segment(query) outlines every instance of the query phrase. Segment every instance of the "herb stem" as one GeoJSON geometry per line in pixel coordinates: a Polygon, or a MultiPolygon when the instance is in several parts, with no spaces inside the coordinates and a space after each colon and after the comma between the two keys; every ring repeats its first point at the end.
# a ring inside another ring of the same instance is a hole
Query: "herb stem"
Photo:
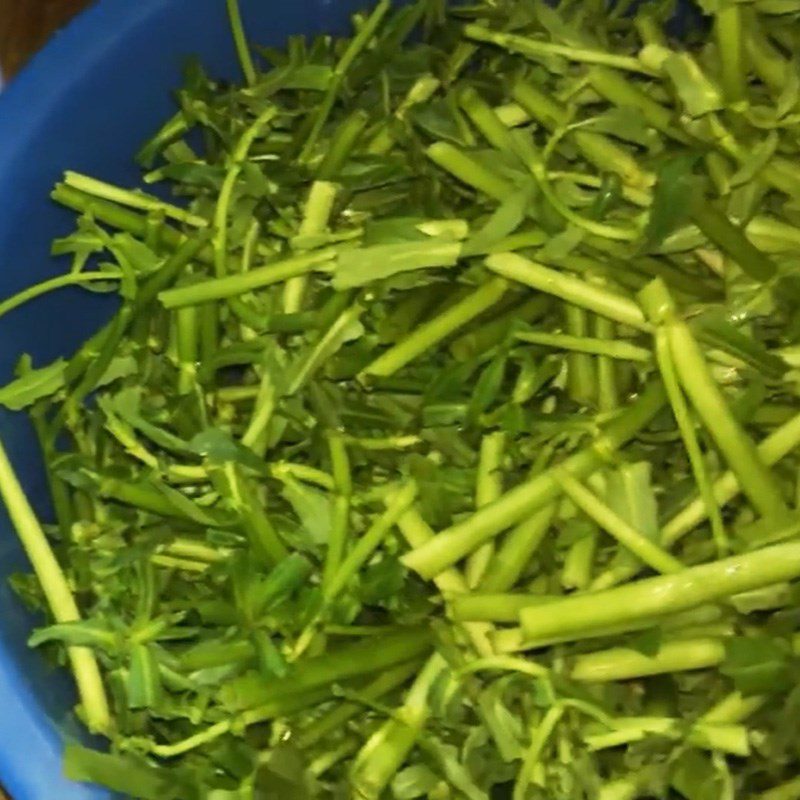
{"type": "Polygon", "coordinates": [[[631,81],[617,70],[604,66],[593,66],[587,72],[587,79],[592,87],[603,97],[618,107],[632,107],[638,109],[652,126],[669,137],[681,143],[687,143],[689,140],[685,133],[673,125],[673,111],[654,100],[631,81]]]}
{"type": "Polygon", "coordinates": [[[446,661],[438,654],[434,654],[421,670],[407,693],[405,701],[396,711],[394,716],[388,720],[368,739],[354,759],[350,774],[351,789],[358,800],[378,800],[401,766],[406,757],[417,741],[430,714],[430,696],[434,686],[447,669],[446,661]]]}
{"type": "MultiPolygon", "coordinates": [[[[308,748],[319,742],[329,735],[341,729],[363,708],[362,704],[355,702],[344,702],[331,710],[302,730],[298,735],[297,742],[299,747],[308,748]]],[[[377,700],[400,687],[417,674],[421,665],[419,661],[411,661],[392,668],[380,674],[359,692],[363,699],[369,701],[377,700]]]]}
{"type": "Polygon", "coordinates": [[[238,58],[246,83],[250,86],[254,85],[256,81],[257,75],[252,56],[246,38],[240,11],[238,0],[226,0],[227,8],[231,30],[238,58]]]}
{"type": "Polygon", "coordinates": [[[715,12],[714,31],[720,62],[721,82],[727,103],[734,104],[743,100],[746,93],[746,71],[744,59],[744,37],[742,21],[742,13],[740,8],[736,3],[721,7],[715,12]]]}
{"type": "Polygon", "coordinates": [[[516,157],[516,149],[508,127],[502,122],[493,109],[479,94],[473,87],[467,86],[459,93],[458,98],[459,103],[469,119],[491,146],[511,157],[516,157]]]}
{"type": "Polygon", "coordinates": [[[262,365],[262,373],[249,422],[241,440],[242,444],[260,454],[265,453],[267,446],[267,436],[279,394],[274,375],[270,363],[266,362],[262,365]]]}
{"type": "Polygon", "coordinates": [[[531,740],[513,788],[512,800],[525,800],[533,775],[534,770],[548,741],[565,712],[566,708],[562,705],[556,705],[548,709],[541,720],[531,731],[531,740]]]}
{"type": "Polygon", "coordinates": [[[732,691],[699,718],[701,722],[709,724],[734,724],[743,722],[762,707],[769,699],[762,695],[754,695],[744,696],[738,691],[732,691]]]}
{"type": "Polygon", "coordinates": [[[327,438],[336,494],[333,500],[333,522],[325,559],[322,582],[323,595],[328,595],[332,584],[341,566],[344,552],[350,529],[350,519],[352,488],[351,466],[346,442],[339,432],[330,432],[327,438]]]}
{"type": "MultiPolygon", "coordinates": [[[[559,497],[561,488],[550,470],[523,482],[468,518],[439,533],[432,541],[406,555],[402,561],[425,578],[431,578],[471,553],[480,545],[559,497]]],[[[569,457],[562,463],[561,468],[577,478],[586,478],[599,468],[608,454],[613,452],[645,426],[660,409],[664,401],[663,390],[659,384],[651,384],[633,405],[624,410],[596,439],[593,444],[569,457]]]]}
{"type": "Polygon", "coordinates": [[[158,296],[165,308],[171,309],[189,305],[201,304],[230,297],[234,297],[251,291],[286,281],[293,277],[316,271],[332,271],[337,251],[333,248],[328,248],[294,256],[242,273],[236,273],[162,291],[158,296]]]}
{"type": "Polygon", "coordinates": [[[557,468],[555,472],[556,479],[567,497],[599,526],[650,567],[663,574],[675,573],[685,568],[683,563],[635,529],[619,516],[596,495],[567,472],[557,468]]]}
{"type": "MultiPolygon", "coordinates": [[[[800,415],[796,415],[760,442],[757,447],[758,456],[769,466],[776,464],[793,450],[800,446],[800,415]]],[[[665,524],[662,530],[662,541],[665,546],[671,546],[708,517],[708,507],[703,497],[699,496],[695,498],[665,524]]],[[[743,490],[735,472],[729,469],[714,481],[712,488],[716,504],[721,507],[734,498],[743,490]]]]}
{"type": "Polygon", "coordinates": [[[186,395],[191,393],[195,384],[197,363],[199,358],[198,317],[198,310],[196,306],[188,306],[177,310],[175,315],[176,341],[176,348],[178,364],[178,381],[177,390],[179,395],[186,395]]]}
{"type": "MultiPolygon", "coordinates": [[[[325,231],[331,215],[338,191],[339,186],[326,180],[317,180],[312,183],[304,209],[303,216],[298,233],[299,237],[312,237],[325,231]]],[[[308,275],[299,275],[288,280],[284,288],[283,304],[285,314],[293,314],[299,312],[302,308],[308,275]]]]}
{"type": "MultiPolygon", "coordinates": [[[[148,224],[147,216],[138,212],[109,201],[91,195],[63,183],[58,183],[51,194],[51,198],[57,203],[81,213],[89,213],[96,220],[138,237],[146,236],[148,224]]],[[[160,230],[160,238],[165,246],[174,249],[187,239],[184,235],[170,225],[164,224],[160,230]]]]}
{"type": "Polygon", "coordinates": [[[310,381],[319,369],[340,350],[351,334],[354,327],[360,324],[359,319],[365,309],[359,303],[355,303],[349,307],[343,310],[305,355],[291,371],[289,383],[286,389],[286,395],[291,396],[295,394],[310,381]]]}
{"type": "Polygon", "coordinates": [[[364,675],[385,670],[408,662],[431,652],[432,633],[428,628],[412,627],[393,634],[377,637],[367,637],[356,642],[330,650],[322,655],[309,657],[292,665],[288,674],[267,684],[259,676],[245,675],[238,680],[229,683],[222,689],[222,701],[233,710],[255,709],[260,706],[278,701],[288,695],[311,691],[364,675]]]}
{"type": "MultiPolygon", "coordinates": [[[[746,494],[760,514],[767,517],[780,514],[786,510],[786,505],[768,467],[763,463],[753,442],[741,427],[731,411],[727,401],[715,380],[702,353],[687,324],[674,316],[665,323],[670,354],[680,381],[689,398],[717,446],[725,456],[731,469],[735,472],[746,494]]],[[[668,291],[662,282],[657,292],[673,307],[668,291]]]]}
{"type": "Polygon", "coordinates": [[[718,210],[704,197],[698,197],[691,205],[691,215],[694,222],[711,242],[731,257],[746,274],[759,281],[767,281],[776,274],[777,266],[749,240],[742,229],[731,222],[725,214],[718,210]]]}
{"type": "Polygon", "coordinates": [[[358,109],[351,114],[340,124],[331,138],[324,156],[317,170],[317,178],[322,181],[329,181],[337,176],[365,129],[369,120],[368,114],[363,109],[358,109]]]}
{"type": "MultiPolygon", "coordinates": [[[[614,358],[607,354],[599,354],[597,369],[598,377],[598,407],[601,412],[610,412],[616,410],[620,404],[620,393],[617,366],[614,358]]],[[[618,343],[614,322],[602,316],[595,315],[595,331],[597,339],[605,343],[618,343]]]]}
{"type": "MultiPolygon", "coordinates": [[[[502,465],[506,444],[506,434],[502,431],[494,431],[483,436],[479,449],[475,496],[475,507],[481,509],[501,496],[503,491],[502,472],[502,465]]],[[[494,542],[489,541],[472,553],[466,562],[465,575],[468,587],[473,589],[481,583],[494,554],[494,542]]]]}
{"type": "MultiPolygon", "coordinates": [[[[579,128],[574,128],[569,133],[570,138],[588,161],[600,170],[618,174],[629,187],[644,188],[652,185],[654,179],[652,175],[644,171],[635,158],[605,135],[592,131],[579,128]]],[[[569,124],[569,114],[567,109],[528,81],[517,81],[512,88],[512,96],[518,105],[549,130],[553,133],[569,124]]]]}
{"type": "Polygon", "coordinates": [[[256,554],[269,565],[281,564],[290,554],[271,523],[264,504],[259,494],[259,487],[235,466],[227,472],[232,481],[231,490],[232,498],[237,501],[243,527],[256,554]]]}
{"type": "Polygon", "coordinates": [[[494,319],[457,337],[450,345],[450,351],[457,360],[464,361],[481,354],[495,346],[507,338],[515,323],[532,323],[544,316],[551,307],[550,298],[542,294],[537,294],[522,303],[514,306],[506,312],[494,319]]]}
{"type": "Polygon", "coordinates": [[[489,197],[501,202],[516,191],[513,184],[486,168],[475,159],[455,146],[446,142],[436,142],[428,147],[426,154],[435,164],[464,183],[489,197]]]}
{"type": "Polygon", "coordinates": [[[580,354],[589,354],[601,356],[609,359],[647,363],[653,359],[650,351],[644,348],[619,339],[614,340],[597,338],[584,335],[524,331],[516,334],[515,339],[537,345],[570,351],[580,354]]]}
{"type": "Polygon", "coordinates": [[[687,610],[708,602],[785,580],[795,579],[800,573],[800,544],[788,543],[768,547],[753,552],[687,568],[675,574],[650,578],[600,592],[571,597],[548,604],[547,614],[537,613],[535,609],[522,609],[520,619],[527,638],[534,639],[555,636],[571,636],[593,628],[633,622],[644,618],[687,610]]]}
{"type": "MultiPolygon", "coordinates": [[[[411,506],[401,515],[397,522],[398,528],[409,546],[413,549],[419,548],[434,539],[435,535],[433,531],[424,520],[416,507],[411,506]]],[[[455,593],[459,594],[468,592],[468,586],[462,575],[454,567],[442,571],[434,578],[434,582],[441,592],[445,594],[455,593]]]]}
{"type": "MultiPolygon", "coordinates": [[[[57,623],[77,622],[82,618],[66,577],[24,492],[2,442],[0,442],[0,494],[22,545],[32,565],[48,604],[49,609],[57,623]]],[[[98,663],[91,649],[84,647],[68,647],[68,654],[87,725],[92,733],[111,733],[112,723],[107,699],[98,663]]]]}
{"type": "MultiPolygon", "coordinates": [[[[715,499],[711,481],[684,395],[681,389],[676,372],[670,344],[668,331],[660,326],[655,333],[655,347],[656,359],[673,413],[679,428],[699,491],[711,521],[712,535],[716,544],[718,556],[722,556],[729,552],[729,545],[720,509],[715,499]]],[[[642,304],[654,320],[658,313],[658,291],[653,298],[653,290],[645,288],[640,295],[642,304]]]]}
{"type": "Polygon", "coordinates": [[[545,340],[536,341],[539,337],[537,333],[523,332],[516,337],[533,344],[546,345],[567,349],[567,389],[570,396],[579,405],[592,407],[595,403],[597,390],[596,363],[587,347],[597,346],[604,347],[603,343],[592,342],[588,336],[589,316],[585,309],[567,302],[564,306],[564,319],[566,334],[545,334],[545,340]],[[546,341],[551,336],[557,336],[556,341],[546,341]],[[558,338],[562,339],[560,345],[557,342],[558,338]]]}
{"type": "Polygon", "coordinates": [[[477,24],[467,24],[464,29],[464,36],[473,40],[493,44],[512,52],[517,53],[537,61],[547,57],[560,56],[569,60],[587,64],[599,64],[644,75],[653,75],[652,70],[646,66],[637,57],[620,55],[604,51],[559,44],[552,42],[545,42],[521,35],[494,31],[477,24]]]}
{"type": "Polygon", "coordinates": [[[499,546],[480,588],[484,592],[506,592],[513,587],[527,568],[543,541],[553,521],[557,507],[554,503],[545,506],[511,529],[499,546]]]}
{"type": "Polygon", "coordinates": [[[145,212],[158,212],[177,221],[198,228],[208,227],[208,220],[185,209],[166,202],[158,198],[138,190],[128,190],[86,175],[71,171],[66,171],[63,179],[64,185],[74,188],[88,195],[106,200],[145,212]]]}
{"type": "Polygon", "coordinates": [[[788,72],[788,63],[780,51],[774,47],[765,33],[758,14],[744,9],[745,21],[743,28],[743,36],[746,55],[755,72],[774,93],[779,95],[786,85],[788,72]]]}
{"type": "Polygon", "coordinates": [[[437,316],[419,326],[415,331],[379,356],[362,370],[362,376],[390,377],[427,350],[455,332],[499,302],[507,291],[508,282],[500,277],[488,281],[466,297],[437,316]]]}
{"type": "Polygon", "coordinates": [[[698,638],[669,641],[662,643],[655,655],[646,655],[631,648],[621,647],[580,655],[575,660],[570,673],[572,679],[580,682],[597,683],[626,680],[661,674],[709,668],[721,664],[725,657],[725,645],[720,639],[698,638]]]}
{"type": "Polygon", "coordinates": [[[150,748],[151,753],[162,758],[173,758],[210,743],[230,732],[233,722],[229,720],[223,720],[196,734],[178,742],[170,744],[153,744],[150,748]]]}
{"type": "Polygon", "coordinates": [[[235,189],[251,148],[258,137],[277,115],[278,108],[269,104],[245,130],[233,148],[217,202],[214,215],[212,247],[214,254],[214,264],[216,276],[220,279],[228,273],[228,220],[235,189]]]}
{"type": "Polygon", "coordinates": [[[414,502],[417,492],[417,487],[415,483],[409,482],[392,498],[386,509],[370,526],[342,562],[335,574],[333,574],[323,594],[325,600],[329,602],[336,598],[350,580],[372,555],[404,513],[414,502]]]}
{"type": "MultiPolygon", "coordinates": [[[[403,537],[411,548],[420,547],[434,538],[435,534],[424,520],[415,506],[410,506],[398,519],[397,526],[403,537]]],[[[466,636],[478,654],[486,656],[493,654],[494,650],[489,638],[490,628],[482,623],[475,623],[465,622],[462,627],[466,636]]],[[[468,592],[468,587],[465,579],[457,569],[449,568],[441,572],[433,579],[436,586],[443,595],[460,595],[468,592]]],[[[391,502],[391,498],[387,498],[386,503],[391,502]]]]}
{"type": "Polygon", "coordinates": [[[77,286],[94,282],[120,280],[122,276],[119,272],[104,271],[100,272],[79,272],[58,276],[33,285],[0,302],[0,318],[26,303],[52,291],[69,286],[77,286]]]}
{"type": "Polygon", "coordinates": [[[349,42],[344,52],[334,68],[333,76],[323,98],[312,117],[309,133],[298,157],[299,162],[308,164],[316,147],[319,138],[337,99],[340,90],[353,63],[360,53],[369,45],[379,26],[391,7],[391,0],[380,0],[356,34],[349,42]]]}
{"type": "Polygon", "coordinates": [[[520,611],[524,608],[543,605],[554,600],[556,596],[550,595],[508,594],[503,593],[482,593],[458,594],[448,598],[448,611],[451,619],[462,622],[480,622],[513,623],[518,621],[520,611]]]}
{"type": "Polygon", "coordinates": [[[489,256],[485,263],[489,269],[507,278],[560,298],[565,301],[594,312],[617,322],[645,331],[651,329],[639,307],[632,299],[595,285],[573,275],[558,271],[514,253],[501,253],[489,256]]]}

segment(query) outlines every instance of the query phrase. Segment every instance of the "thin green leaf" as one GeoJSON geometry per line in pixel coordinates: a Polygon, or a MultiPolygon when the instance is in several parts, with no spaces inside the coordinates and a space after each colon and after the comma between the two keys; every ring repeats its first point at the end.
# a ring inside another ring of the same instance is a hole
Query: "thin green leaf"
{"type": "Polygon", "coordinates": [[[65,386],[65,374],[67,363],[64,359],[59,359],[49,365],[38,369],[31,368],[29,360],[19,377],[0,388],[0,404],[13,411],[18,411],[31,406],[38,401],[44,398],[50,397],[60,391],[65,386]]]}

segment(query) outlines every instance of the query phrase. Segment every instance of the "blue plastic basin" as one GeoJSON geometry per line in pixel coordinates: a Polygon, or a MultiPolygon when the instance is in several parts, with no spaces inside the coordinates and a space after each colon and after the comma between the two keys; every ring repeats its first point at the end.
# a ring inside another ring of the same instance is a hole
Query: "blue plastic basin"
{"type": "MultiPolygon", "coordinates": [[[[136,183],[139,175],[131,157],[143,140],[172,112],[171,91],[180,85],[182,65],[188,55],[198,55],[213,76],[231,78],[238,74],[227,25],[224,0],[102,0],[60,33],[0,96],[0,296],[6,296],[31,283],[63,271],[64,266],[49,256],[50,240],[70,230],[74,218],[48,201],[49,190],[65,169],[75,169],[128,185],[136,183]]],[[[100,789],[68,782],[61,777],[61,755],[64,730],[78,730],[69,715],[75,698],[67,675],[51,670],[38,655],[25,647],[29,631],[37,621],[23,609],[7,587],[7,576],[28,566],[5,515],[0,517],[0,782],[16,800],[105,800],[111,795],[100,789]]],[[[100,323],[108,307],[77,291],[63,291],[21,309],[0,322],[0,383],[6,382],[21,351],[30,352],[36,365],[72,352],[100,323]]],[[[366,0],[240,0],[248,32],[258,42],[277,46],[291,33],[345,30],[348,15],[366,0]]],[[[50,513],[34,436],[22,415],[0,415],[0,433],[36,510],[46,519],[50,513]]]]}

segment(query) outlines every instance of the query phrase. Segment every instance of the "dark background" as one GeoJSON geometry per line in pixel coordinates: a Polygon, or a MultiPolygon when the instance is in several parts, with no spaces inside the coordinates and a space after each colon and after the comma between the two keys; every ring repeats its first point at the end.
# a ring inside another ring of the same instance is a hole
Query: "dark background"
{"type": "Polygon", "coordinates": [[[0,0],[0,68],[7,79],[24,64],[25,60],[43,44],[50,35],[82,8],[89,4],[89,0],[0,0]]]}

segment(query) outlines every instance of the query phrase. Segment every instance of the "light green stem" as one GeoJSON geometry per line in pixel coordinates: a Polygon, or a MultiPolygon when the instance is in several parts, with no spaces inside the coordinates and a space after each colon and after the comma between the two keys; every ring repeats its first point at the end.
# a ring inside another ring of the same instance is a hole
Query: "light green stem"
{"type": "Polygon", "coordinates": [[[451,596],[449,600],[448,607],[450,617],[455,620],[470,622],[474,621],[501,622],[515,623],[518,619],[520,611],[524,608],[541,605],[554,600],[557,596],[547,595],[508,594],[498,593],[476,593],[451,596]]]}
{"type": "Polygon", "coordinates": [[[550,707],[542,719],[531,731],[531,741],[515,783],[512,796],[513,800],[525,800],[532,777],[533,772],[549,739],[567,709],[563,705],[550,707]]]}
{"type": "MultiPolygon", "coordinates": [[[[557,499],[561,491],[554,475],[549,472],[544,472],[524,482],[467,519],[438,534],[433,540],[408,554],[402,560],[407,566],[427,578],[431,578],[471,553],[480,545],[557,499]]],[[[566,459],[560,467],[578,478],[586,478],[602,465],[606,458],[649,422],[661,407],[664,401],[663,390],[659,384],[651,384],[642,393],[636,402],[619,415],[615,421],[609,424],[590,446],[566,459]]]]}
{"type": "Polygon", "coordinates": [[[680,142],[688,142],[688,137],[674,125],[674,111],[654,100],[634,83],[617,70],[604,66],[594,66],[587,71],[587,78],[591,85],[600,95],[619,107],[632,107],[638,109],[652,126],[668,136],[680,142]]]}
{"type": "Polygon", "coordinates": [[[581,591],[585,590],[591,582],[597,550],[599,537],[599,533],[596,529],[589,532],[572,543],[565,554],[563,566],[561,573],[561,584],[565,589],[581,591]]]}
{"type": "MultiPolygon", "coordinates": [[[[693,474],[711,521],[712,534],[717,547],[718,556],[722,556],[729,552],[729,544],[725,530],[720,509],[714,498],[714,493],[706,464],[684,396],[679,384],[671,351],[668,332],[661,326],[655,333],[655,350],[658,367],[691,465],[693,474]]],[[[643,305],[647,310],[650,296],[646,288],[640,295],[643,305]]],[[[651,309],[657,313],[655,308],[651,309]]]]}
{"type": "Polygon", "coordinates": [[[413,503],[417,493],[416,483],[409,482],[394,496],[386,509],[370,526],[343,561],[327,586],[324,595],[325,601],[330,601],[337,597],[349,581],[366,562],[384,539],[392,528],[413,503]]]}
{"type": "Polygon", "coordinates": [[[493,109],[478,93],[473,87],[467,86],[461,90],[458,96],[459,103],[471,121],[491,146],[511,156],[515,156],[516,149],[508,127],[502,122],[493,109]]]}
{"type": "Polygon", "coordinates": [[[526,637],[533,639],[556,636],[570,636],[594,627],[607,627],[636,621],[644,618],[684,611],[712,601],[782,581],[794,579],[800,575],[800,544],[794,542],[767,547],[757,551],[688,568],[675,574],[645,579],[601,592],[573,596],[548,605],[548,615],[537,614],[534,609],[524,609],[519,615],[526,637]]]}
{"type": "Polygon", "coordinates": [[[328,449],[331,460],[336,492],[333,502],[333,524],[327,548],[322,580],[323,594],[326,594],[340,567],[350,528],[350,503],[352,492],[352,482],[350,461],[346,443],[340,433],[331,433],[328,437],[328,449]]]}
{"type": "MultiPolygon", "coordinates": [[[[309,236],[322,233],[326,230],[338,191],[338,185],[324,180],[316,180],[311,186],[305,206],[303,216],[298,233],[300,237],[309,236]]],[[[300,275],[288,280],[284,288],[283,302],[284,306],[284,313],[289,314],[299,312],[302,308],[308,277],[307,275],[300,275]]]]}
{"type": "Polygon", "coordinates": [[[257,452],[262,453],[266,450],[267,433],[278,398],[278,388],[275,383],[275,378],[269,366],[265,364],[254,402],[252,414],[247,428],[242,436],[241,443],[257,452]]]}
{"type": "MultiPolygon", "coordinates": [[[[654,180],[653,176],[642,169],[637,160],[626,150],[617,144],[609,137],[594,131],[577,128],[570,131],[569,137],[583,154],[586,159],[600,170],[615,172],[630,187],[643,188],[651,186],[654,180]]],[[[569,114],[567,109],[528,81],[517,81],[512,88],[512,96],[521,108],[552,132],[569,124],[569,114]]]]}
{"type": "MultiPolygon", "coordinates": [[[[564,309],[566,334],[545,334],[546,339],[551,336],[562,337],[561,346],[568,351],[567,360],[567,386],[570,397],[579,404],[585,406],[594,406],[596,402],[597,385],[596,374],[596,365],[590,353],[586,350],[589,328],[589,314],[583,308],[570,304],[565,304],[564,309]]],[[[525,340],[535,344],[538,337],[537,332],[520,334],[525,340]]],[[[550,346],[560,347],[551,341],[550,346]]],[[[540,340],[538,344],[549,344],[540,340]]]]}
{"type": "Polygon", "coordinates": [[[700,717],[700,721],[710,724],[730,724],[741,723],[761,708],[768,700],[767,696],[757,695],[744,696],[738,691],[733,691],[716,704],[700,717]]]}
{"type": "Polygon", "coordinates": [[[256,72],[251,53],[247,43],[243,26],[238,0],[226,0],[227,8],[231,30],[237,54],[246,83],[251,87],[256,81],[256,72]]]}
{"type": "Polygon", "coordinates": [[[670,353],[682,386],[717,446],[725,456],[731,469],[736,473],[745,493],[758,512],[766,517],[779,515],[787,510],[777,482],[767,466],[763,463],[753,442],[736,420],[725,397],[713,377],[703,354],[689,328],[684,322],[676,320],[665,323],[670,353]]]}
{"type": "Polygon", "coordinates": [[[447,669],[446,663],[440,655],[434,654],[420,672],[408,692],[405,701],[390,719],[371,735],[353,761],[350,776],[350,782],[354,800],[378,800],[401,766],[420,735],[430,715],[430,705],[429,696],[435,684],[447,669]]]}
{"type": "MultiPolygon", "coordinates": [[[[475,508],[482,508],[497,499],[503,493],[502,472],[502,463],[506,442],[506,434],[500,430],[485,435],[481,441],[476,481],[475,508]]],[[[465,575],[468,586],[473,589],[481,583],[494,553],[494,542],[488,542],[470,555],[465,568],[465,575]]]]}
{"type": "Polygon", "coordinates": [[[442,340],[455,332],[499,302],[509,286],[504,279],[493,279],[482,285],[466,297],[437,316],[418,327],[415,331],[379,356],[362,370],[362,375],[386,377],[391,376],[442,340]]]}
{"type": "Polygon", "coordinates": [[[655,655],[649,656],[629,648],[614,648],[578,656],[575,660],[570,675],[573,680],[593,683],[628,680],[634,678],[683,671],[702,669],[719,665],[725,659],[725,646],[721,640],[706,638],[669,641],[663,643],[655,655]]]}
{"type": "Polygon", "coordinates": [[[506,339],[514,323],[524,322],[531,323],[543,317],[550,308],[551,304],[550,298],[541,294],[536,294],[528,300],[511,308],[510,310],[470,331],[459,336],[450,344],[450,351],[457,360],[464,361],[485,352],[506,339]]]}
{"type": "Polygon", "coordinates": [[[214,215],[214,235],[212,241],[216,277],[223,277],[228,271],[227,259],[228,225],[228,218],[237,182],[252,146],[257,138],[278,113],[277,107],[269,104],[244,131],[231,153],[227,171],[221,187],[214,215]]]}
{"type": "Polygon", "coordinates": [[[453,145],[445,142],[438,142],[431,145],[426,152],[427,156],[437,165],[461,181],[479,191],[501,202],[516,191],[513,184],[488,169],[469,155],[453,145]]]}
{"type": "MultiPolygon", "coordinates": [[[[411,548],[420,547],[433,539],[435,534],[419,513],[416,507],[412,506],[399,518],[397,525],[403,537],[411,548]]],[[[465,622],[462,626],[465,634],[476,652],[481,655],[490,655],[495,651],[489,639],[490,626],[480,623],[473,623],[465,622]]],[[[434,580],[434,584],[444,595],[449,596],[467,593],[468,589],[466,581],[460,572],[454,567],[441,572],[434,580]]],[[[390,503],[392,498],[387,498],[386,503],[390,503]]]]}
{"type": "Polygon", "coordinates": [[[148,212],[160,212],[165,216],[195,227],[203,228],[208,226],[208,220],[185,209],[138,190],[128,190],[86,175],[68,170],[64,174],[63,183],[89,195],[111,201],[115,203],[148,212]]]}
{"type": "Polygon", "coordinates": [[[647,536],[636,530],[604,503],[600,498],[565,471],[557,470],[556,477],[564,492],[580,510],[596,522],[599,526],[640,559],[657,571],[664,574],[675,573],[685,568],[682,562],[651,541],[647,536]]]}
{"type": "Polygon", "coordinates": [[[498,548],[480,588],[486,592],[501,592],[509,590],[515,585],[542,543],[553,521],[557,505],[556,503],[545,506],[512,529],[498,548]]]}
{"type": "Polygon", "coordinates": [[[588,336],[575,336],[567,334],[525,331],[515,335],[517,339],[534,344],[586,354],[598,355],[612,359],[645,363],[649,362],[652,358],[651,352],[645,348],[630,343],[623,340],[611,340],[596,338],[588,336]]]}
{"type": "Polygon", "coordinates": [[[81,272],[77,273],[71,273],[46,280],[27,288],[8,298],[0,303],[0,318],[24,304],[54,290],[66,287],[101,281],[113,281],[118,280],[122,277],[120,273],[114,272],[81,272]]]}
{"type": "MultiPolygon", "coordinates": [[[[310,748],[324,738],[342,729],[350,719],[363,710],[363,705],[356,702],[343,702],[324,715],[316,719],[299,733],[297,743],[302,749],[310,748]]],[[[377,700],[401,686],[418,673],[420,665],[420,661],[411,661],[388,670],[380,674],[359,692],[361,698],[368,700],[377,700]]]]}
{"type": "Polygon", "coordinates": [[[590,64],[600,64],[636,73],[649,75],[653,72],[636,57],[619,55],[605,51],[560,44],[509,33],[494,31],[477,24],[467,24],[464,29],[464,36],[474,40],[494,44],[500,47],[536,60],[546,57],[557,55],[576,62],[590,64]]]}
{"type": "MultiPolygon", "coordinates": [[[[768,436],[757,445],[757,452],[763,463],[770,466],[777,463],[800,445],[800,413],[768,436]]],[[[708,507],[701,495],[691,500],[687,505],[665,524],[662,530],[662,543],[669,547],[708,518],[708,507]]],[[[729,502],[741,492],[742,488],[735,473],[730,469],[714,481],[712,488],[716,504],[722,506],[729,502]]]]}
{"type": "MultiPolygon", "coordinates": [[[[80,612],[65,575],[24,492],[4,447],[0,441],[0,494],[22,545],[32,565],[53,617],[57,623],[77,622],[81,619],[80,612]]],[[[84,717],[91,732],[110,734],[112,722],[99,666],[91,649],[83,647],[69,647],[67,651],[77,686],[84,717]]]]}
{"type": "Polygon", "coordinates": [[[333,247],[295,256],[253,269],[245,273],[227,275],[185,286],[181,286],[163,291],[158,296],[162,304],[169,309],[183,306],[201,304],[216,300],[237,296],[250,291],[286,281],[293,277],[317,271],[326,272],[332,271],[337,252],[333,247]]]}
{"type": "Polygon", "coordinates": [[[305,356],[291,371],[291,378],[285,393],[289,396],[296,394],[315,374],[322,366],[340,350],[353,328],[358,322],[364,310],[360,304],[356,303],[343,311],[338,316],[305,356]]]}
{"type": "Polygon", "coordinates": [[[747,90],[746,77],[746,70],[744,58],[744,39],[742,21],[742,14],[739,4],[732,3],[720,7],[715,15],[714,28],[721,72],[721,81],[726,101],[732,104],[741,101],[745,96],[747,90]]]}
{"type": "MultiPolygon", "coordinates": [[[[613,358],[606,354],[601,354],[598,359],[598,405],[601,412],[613,411],[620,406],[620,393],[617,367],[613,358]]],[[[604,342],[610,343],[616,341],[616,327],[613,322],[602,316],[595,316],[595,331],[598,338],[604,342]]]]}
{"type": "Polygon", "coordinates": [[[645,331],[650,329],[642,311],[632,299],[612,292],[602,287],[594,285],[573,275],[555,270],[514,253],[503,253],[489,256],[485,263],[489,269],[507,278],[560,298],[568,302],[599,314],[617,322],[645,331]]]}

